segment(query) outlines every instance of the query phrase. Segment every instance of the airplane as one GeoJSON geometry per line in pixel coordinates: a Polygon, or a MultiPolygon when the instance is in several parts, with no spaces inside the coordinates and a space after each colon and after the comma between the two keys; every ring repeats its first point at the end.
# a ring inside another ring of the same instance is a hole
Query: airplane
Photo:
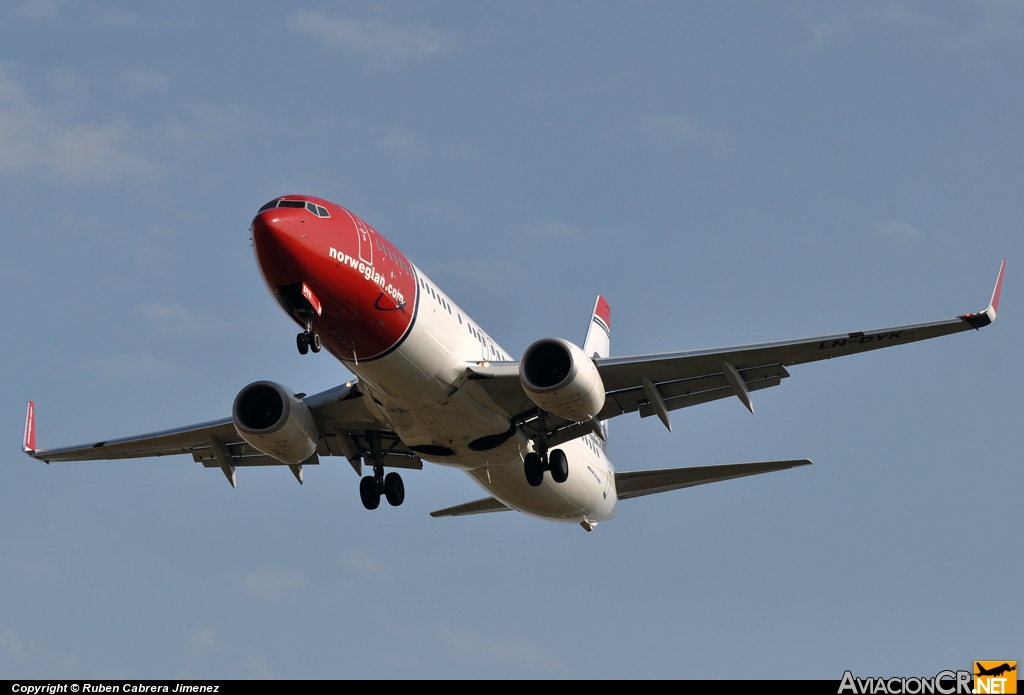
{"type": "Polygon", "coordinates": [[[981,666],[979,662],[976,662],[977,671],[976,676],[988,676],[999,677],[1008,672],[1016,670],[1016,665],[1011,666],[1010,664],[1005,662],[998,666],[988,669],[981,666]]]}
{"type": "Polygon", "coordinates": [[[619,500],[812,464],[806,459],[616,472],[607,455],[607,420],[628,413],[657,417],[671,432],[670,411],[734,396],[753,414],[752,392],[779,385],[793,366],[985,327],[996,318],[1006,262],[1002,261],[989,305],[984,311],[939,321],[724,348],[624,357],[610,356],[610,305],[598,295],[582,347],[561,338],[544,338],[531,344],[518,362],[382,234],[343,206],[309,195],[285,195],[261,206],[249,228],[256,261],[266,286],[285,313],[301,327],[295,342],[301,355],[327,350],[357,378],[308,397],[269,380],[250,383],[235,396],[230,417],[160,432],[57,449],[36,449],[35,403],[29,401],[23,448],[28,455],[46,463],[188,454],[205,467],[219,468],[235,488],[238,468],[286,464],[301,485],[304,466],[317,465],[324,456],[344,456],[360,478],[359,495],[365,509],[377,509],[383,496],[391,506],[402,505],[406,493],[398,469],[422,469],[424,461],[462,469],[487,492],[487,497],[430,513],[437,518],[515,510],[536,518],[578,524],[588,531],[614,517],[619,500]]]}

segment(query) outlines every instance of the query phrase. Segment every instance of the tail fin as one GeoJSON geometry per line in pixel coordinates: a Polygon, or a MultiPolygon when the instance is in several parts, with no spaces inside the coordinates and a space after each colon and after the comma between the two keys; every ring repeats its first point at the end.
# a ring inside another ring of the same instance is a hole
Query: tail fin
{"type": "MultiPolygon", "coordinates": [[[[583,347],[585,354],[592,358],[602,358],[610,356],[610,308],[608,303],[600,294],[597,299],[583,347]]],[[[608,433],[608,425],[606,421],[599,423],[600,429],[600,437],[602,448],[606,445],[608,433]]]]}
{"type": "Polygon", "coordinates": [[[601,358],[610,356],[610,306],[600,294],[597,298],[583,349],[589,357],[601,358]]]}
{"type": "Polygon", "coordinates": [[[27,453],[33,453],[36,448],[36,437],[35,426],[34,405],[33,401],[29,401],[26,417],[26,422],[23,443],[23,450],[27,453]]]}

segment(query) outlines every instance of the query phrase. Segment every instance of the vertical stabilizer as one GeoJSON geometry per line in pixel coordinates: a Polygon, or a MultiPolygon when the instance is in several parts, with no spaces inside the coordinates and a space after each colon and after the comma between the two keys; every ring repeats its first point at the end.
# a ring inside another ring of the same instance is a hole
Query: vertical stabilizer
{"type": "Polygon", "coordinates": [[[598,295],[583,349],[588,357],[597,357],[601,358],[610,356],[610,308],[608,303],[602,296],[598,295]]]}
{"type": "MultiPolygon", "coordinates": [[[[597,298],[583,347],[584,353],[590,358],[602,358],[610,356],[610,308],[608,303],[600,294],[597,298]]],[[[605,421],[600,423],[601,432],[600,443],[603,447],[607,441],[608,431],[608,425],[605,421]]]]}

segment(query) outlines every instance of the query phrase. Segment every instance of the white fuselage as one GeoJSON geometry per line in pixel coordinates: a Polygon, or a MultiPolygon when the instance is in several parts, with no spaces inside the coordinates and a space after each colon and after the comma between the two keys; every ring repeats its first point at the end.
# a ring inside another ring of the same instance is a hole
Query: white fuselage
{"type": "Polygon", "coordinates": [[[531,487],[524,474],[523,457],[534,450],[530,441],[519,430],[503,444],[486,451],[470,451],[468,443],[480,437],[508,430],[510,414],[501,410],[474,381],[465,379],[466,364],[513,359],[416,267],[419,287],[413,328],[400,346],[390,354],[369,362],[344,362],[369,392],[379,411],[408,446],[439,445],[456,450],[456,455],[431,459],[437,463],[463,469],[494,498],[518,511],[548,520],[593,524],[614,517],[617,500],[613,466],[605,454],[602,442],[591,434],[558,446],[567,456],[569,475],[564,483],[555,483],[547,473],[541,486],[531,487]]]}

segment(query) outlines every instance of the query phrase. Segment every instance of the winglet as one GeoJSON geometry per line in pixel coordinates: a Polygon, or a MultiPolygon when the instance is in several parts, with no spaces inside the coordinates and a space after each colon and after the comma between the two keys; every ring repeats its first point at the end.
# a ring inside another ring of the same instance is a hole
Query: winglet
{"type": "Polygon", "coordinates": [[[988,325],[994,321],[998,310],[1006,263],[1005,257],[1001,264],[997,279],[990,302],[987,309],[977,314],[967,314],[960,317],[968,323],[972,328],[979,329],[988,325]]]}
{"type": "Polygon", "coordinates": [[[31,400],[28,404],[25,429],[23,443],[23,451],[30,454],[34,453],[36,449],[36,432],[35,427],[34,404],[31,400]]]}
{"type": "Polygon", "coordinates": [[[1001,265],[991,299],[988,307],[985,312],[988,316],[990,321],[994,321],[996,317],[998,309],[1006,264],[1006,259],[1004,258],[1001,265]]]}

